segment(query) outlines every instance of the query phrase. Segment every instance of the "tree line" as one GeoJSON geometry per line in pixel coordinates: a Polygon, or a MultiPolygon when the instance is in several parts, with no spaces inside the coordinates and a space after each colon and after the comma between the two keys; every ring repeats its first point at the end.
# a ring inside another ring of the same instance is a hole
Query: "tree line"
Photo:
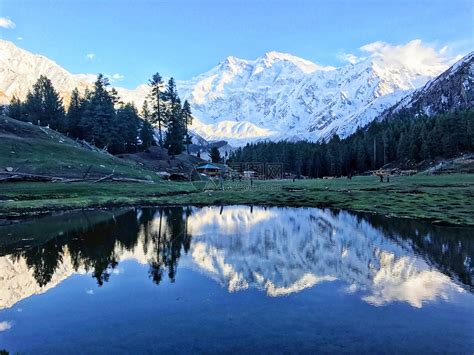
{"type": "Polygon", "coordinates": [[[380,168],[389,163],[398,163],[404,165],[416,164],[422,161],[437,158],[449,158],[463,152],[474,151],[474,110],[447,113],[439,114],[433,117],[421,116],[416,117],[406,112],[401,112],[388,119],[373,122],[363,129],[358,129],[355,133],[344,139],[336,135],[327,142],[310,143],[305,141],[295,142],[261,142],[247,145],[234,151],[229,157],[229,161],[242,162],[278,162],[284,164],[285,171],[298,175],[313,177],[334,176],[345,176],[380,168]]]}
{"type": "Polygon", "coordinates": [[[24,102],[14,96],[9,104],[7,113],[12,118],[23,121],[52,128],[74,138],[85,140],[92,144],[113,154],[130,153],[146,149],[156,144],[153,125],[158,127],[158,144],[162,147],[166,148],[171,155],[180,154],[190,143],[188,128],[192,121],[190,105],[186,100],[183,105],[178,95],[174,79],[170,78],[166,86],[157,72],[150,81],[151,92],[148,99],[144,101],[140,114],[132,103],[125,103],[121,102],[116,90],[110,87],[109,81],[104,75],[99,74],[91,90],[86,90],[82,96],[78,89],[74,89],[71,94],[70,103],[66,111],[61,98],[50,80],[46,76],[41,76],[27,95],[24,102]]]}

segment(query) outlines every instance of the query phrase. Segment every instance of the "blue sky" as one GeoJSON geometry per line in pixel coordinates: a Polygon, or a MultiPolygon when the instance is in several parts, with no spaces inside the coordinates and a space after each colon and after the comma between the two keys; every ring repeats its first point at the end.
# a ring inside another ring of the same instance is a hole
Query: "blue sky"
{"type": "Polygon", "coordinates": [[[299,0],[159,0],[155,1],[93,0],[60,1],[40,0],[0,0],[0,17],[11,20],[15,24],[0,27],[0,37],[12,41],[24,49],[47,56],[73,73],[117,73],[123,76],[118,86],[133,87],[144,82],[157,70],[165,76],[174,76],[178,79],[187,79],[209,69],[229,55],[251,60],[271,50],[290,53],[321,64],[337,66],[342,64],[341,53],[358,53],[361,46],[376,41],[382,41],[395,45],[418,39],[438,49],[447,45],[451,54],[465,54],[474,48],[474,4],[472,0],[403,0],[398,1],[378,0],[339,0],[335,1],[299,0]]]}

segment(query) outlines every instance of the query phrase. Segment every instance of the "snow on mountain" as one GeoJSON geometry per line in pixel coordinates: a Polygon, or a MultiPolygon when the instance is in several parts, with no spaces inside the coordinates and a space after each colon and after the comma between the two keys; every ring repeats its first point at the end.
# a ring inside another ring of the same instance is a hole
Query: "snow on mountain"
{"type": "Polygon", "coordinates": [[[257,140],[260,138],[269,138],[279,133],[268,129],[259,127],[247,121],[222,121],[212,124],[204,124],[197,119],[192,125],[192,130],[209,141],[222,140],[226,140],[232,145],[238,145],[257,140]]]}
{"type": "Polygon", "coordinates": [[[412,114],[424,114],[431,116],[438,113],[462,109],[466,109],[474,107],[474,52],[471,52],[439,76],[431,80],[422,87],[417,90],[383,113],[383,117],[405,110],[412,114]]]}
{"type": "Polygon", "coordinates": [[[13,43],[0,39],[0,103],[8,103],[11,98],[15,95],[21,99],[25,99],[28,92],[41,75],[47,76],[53,83],[56,89],[67,102],[72,90],[76,87],[83,92],[89,85],[86,81],[71,74],[50,59],[40,55],[36,55],[15,46],[13,43]]]}
{"type": "MultiPolygon", "coordinates": [[[[7,104],[14,95],[23,100],[24,100],[28,92],[41,75],[45,75],[49,78],[67,106],[72,90],[78,88],[83,93],[87,88],[91,88],[96,78],[96,74],[71,74],[53,61],[43,56],[33,54],[16,46],[11,42],[0,39],[0,104],[7,104]]],[[[141,105],[148,93],[148,85],[141,85],[132,90],[123,88],[116,88],[123,102],[134,102],[138,105],[141,105]]]]}
{"type": "MultiPolygon", "coordinates": [[[[190,101],[195,119],[192,129],[207,140],[227,140],[236,146],[251,141],[266,139],[312,140],[326,139],[335,134],[344,137],[372,121],[384,111],[447,69],[452,62],[452,58],[445,58],[443,49],[438,52],[424,45],[417,39],[404,45],[394,46],[378,41],[360,48],[366,57],[351,56],[351,63],[339,68],[319,65],[292,55],[272,51],[252,61],[230,56],[209,71],[186,81],[177,81],[178,90],[181,97],[190,101]]],[[[0,103],[7,103],[14,94],[23,98],[40,75],[48,76],[67,104],[71,92],[76,86],[82,91],[91,86],[95,76],[90,74],[71,74],[47,58],[29,53],[4,40],[0,40],[0,103]]],[[[148,85],[144,84],[134,89],[116,88],[123,102],[134,102],[139,108],[150,91],[148,85]]]]}
{"type": "MultiPolygon", "coordinates": [[[[194,114],[203,124],[215,124],[222,121],[251,123],[255,127],[269,130],[268,138],[275,139],[304,139],[315,140],[327,138],[336,133],[344,137],[370,122],[382,112],[422,85],[448,68],[452,60],[445,58],[442,54],[424,46],[418,39],[403,46],[393,46],[380,42],[361,47],[369,56],[340,68],[324,67],[290,55],[274,52],[269,53],[252,61],[229,57],[211,70],[188,81],[178,83],[179,91],[192,105],[194,114]]],[[[229,123],[223,127],[213,126],[213,139],[226,137],[229,123]]],[[[253,138],[253,132],[249,131],[248,136],[253,138]]]]}

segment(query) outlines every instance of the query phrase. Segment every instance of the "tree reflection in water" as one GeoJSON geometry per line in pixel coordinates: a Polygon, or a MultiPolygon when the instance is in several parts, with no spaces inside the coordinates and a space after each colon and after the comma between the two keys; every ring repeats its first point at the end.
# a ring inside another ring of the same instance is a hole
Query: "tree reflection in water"
{"type": "Polygon", "coordinates": [[[28,267],[33,270],[34,278],[40,287],[47,285],[51,280],[53,275],[62,262],[67,253],[71,258],[74,271],[83,270],[92,274],[100,287],[109,280],[111,274],[118,264],[120,256],[116,251],[121,250],[133,251],[137,246],[139,237],[143,235],[144,239],[143,247],[145,255],[150,255],[148,248],[152,246],[149,275],[156,284],[160,283],[163,277],[163,273],[167,273],[170,280],[174,282],[177,271],[177,264],[183,250],[187,253],[190,247],[191,236],[187,234],[187,217],[190,213],[190,209],[181,207],[154,209],[130,210],[106,221],[100,222],[85,230],[73,231],[63,235],[52,238],[43,244],[12,253],[11,257],[17,260],[24,258],[28,267]],[[158,229],[153,227],[158,222],[158,229]]]}
{"type": "MultiPolygon", "coordinates": [[[[283,250],[287,247],[277,244],[291,243],[291,233],[302,234],[306,222],[317,227],[309,230],[309,235],[299,238],[303,244],[312,239],[317,243],[322,242],[326,251],[349,247],[355,239],[333,239],[332,232],[338,228],[325,215],[337,219],[338,211],[324,212],[323,216],[309,213],[307,219],[296,220],[299,213],[290,214],[288,210],[280,209],[272,217],[276,222],[285,215],[287,226],[282,229],[273,228],[272,221],[260,231],[261,223],[272,210],[256,209],[242,206],[235,207],[237,212],[245,211],[245,215],[232,216],[232,220],[217,208],[203,209],[184,207],[147,208],[116,211],[111,217],[93,223],[87,214],[87,221],[83,226],[52,237],[42,237],[47,241],[39,245],[25,246],[19,251],[6,252],[15,260],[24,259],[39,286],[46,286],[65,259],[71,260],[74,271],[86,271],[96,279],[99,286],[107,282],[124,254],[128,252],[137,254],[137,248],[143,257],[143,262],[149,265],[149,278],[158,285],[166,276],[171,282],[175,282],[180,258],[192,249],[191,242],[193,230],[209,245],[218,251],[229,247],[234,253],[228,257],[238,256],[237,262],[241,262],[248,253],[254,253],[253,263],[266,261],[257,258],[259,251],[254,248],[265,248],[264,254],[272,250],[283,250]],[[225,240],[213,239],[213,229],[219,222],[233,238],[228,245],[225,240]],[[260,238],[262,233],[266,233],[262,240],[264,244],[252,244],[241,238],[246,232],[245,227],[252,228],[253,237],[260,238]],[[275,238],[275,233],[284,234],[284,238],[275,238]],[[189,220],[193,220],[193,225],[188,226],[189,220]],[[245,255],[236,255],[244,251],[245,255]],[[247,243],[248,250],[242,243],[247,243]]],[[[466,289],[473,289],[471,259],[474,254],[474,243],[471,237],[472,229],[437,227],[423,221],[390,219],[385,217],[359,214],[348,214],[344,212],[343,220],[352,215],[355,221],[348,233],[358,232],[362,221],[379,232],[388,243],[394,245],[409,245],[410,254],[421,256],[427,263],[452,278],[460,281],[466,289]]],[[[321,257],[317,248],[307,249],[303,257],[306,267],[321,257]]],[[[363,242],[357,252],[374,246],[367,236],[367,243],[363,242]]],[[[34,222],[29,230],[20,232],[30,236],[35,234],[34,222]]],[[[245,263],[252,273],[260,267],[245,263]]],[[[0,250],[8,250],[8,245],[1,245],[0,250]]],[[[285,265],[275,265],[274,268],[285,268],[285,265]]],[[[336,258],[327,261],[339,263],[336,258]]],[[[340,267],[336,265],[333,271],[340,267]]]]}

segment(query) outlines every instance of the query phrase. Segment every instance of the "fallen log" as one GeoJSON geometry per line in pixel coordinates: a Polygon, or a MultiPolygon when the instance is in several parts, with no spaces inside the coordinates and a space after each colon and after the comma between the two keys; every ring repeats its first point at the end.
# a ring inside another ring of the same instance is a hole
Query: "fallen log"
{"type": "Polygon", "coordinates": [[[5,175],[10,176],[8,177],[15,176],[16,176],[16,179],[21,178],[25,179],[25,181],[51,181],[55,179],[64,179],[60,177],[59,177],[40,175],[23,173],[13,172],[0,172],[0,176],[5,175]]]}
{"type": "Polygon", "coordinates": [[[114,175],[115,171],[115,168],[114,168],[111,174],[105,176],[97,180],[96,180],[92,182],[94,183],[100,182],[106,180],[110,178],[114,175]]]}
{"type": "Polygon", "coordinates": [[[100,181],[108,180],[106,179],[113,178],[111,177],[115,174],[113,173],[110,174],[105,176],[97,180],[93,181],[93,183],[102,182],[100,181]]]}
{"type": "Polygon", "coordinates": [[[146,180],[130,178],[111,178],[112,181],[117,182],[131,182],[144,183],[148,183],[152,184],[155,182],[152,180],[146,180]]]}

